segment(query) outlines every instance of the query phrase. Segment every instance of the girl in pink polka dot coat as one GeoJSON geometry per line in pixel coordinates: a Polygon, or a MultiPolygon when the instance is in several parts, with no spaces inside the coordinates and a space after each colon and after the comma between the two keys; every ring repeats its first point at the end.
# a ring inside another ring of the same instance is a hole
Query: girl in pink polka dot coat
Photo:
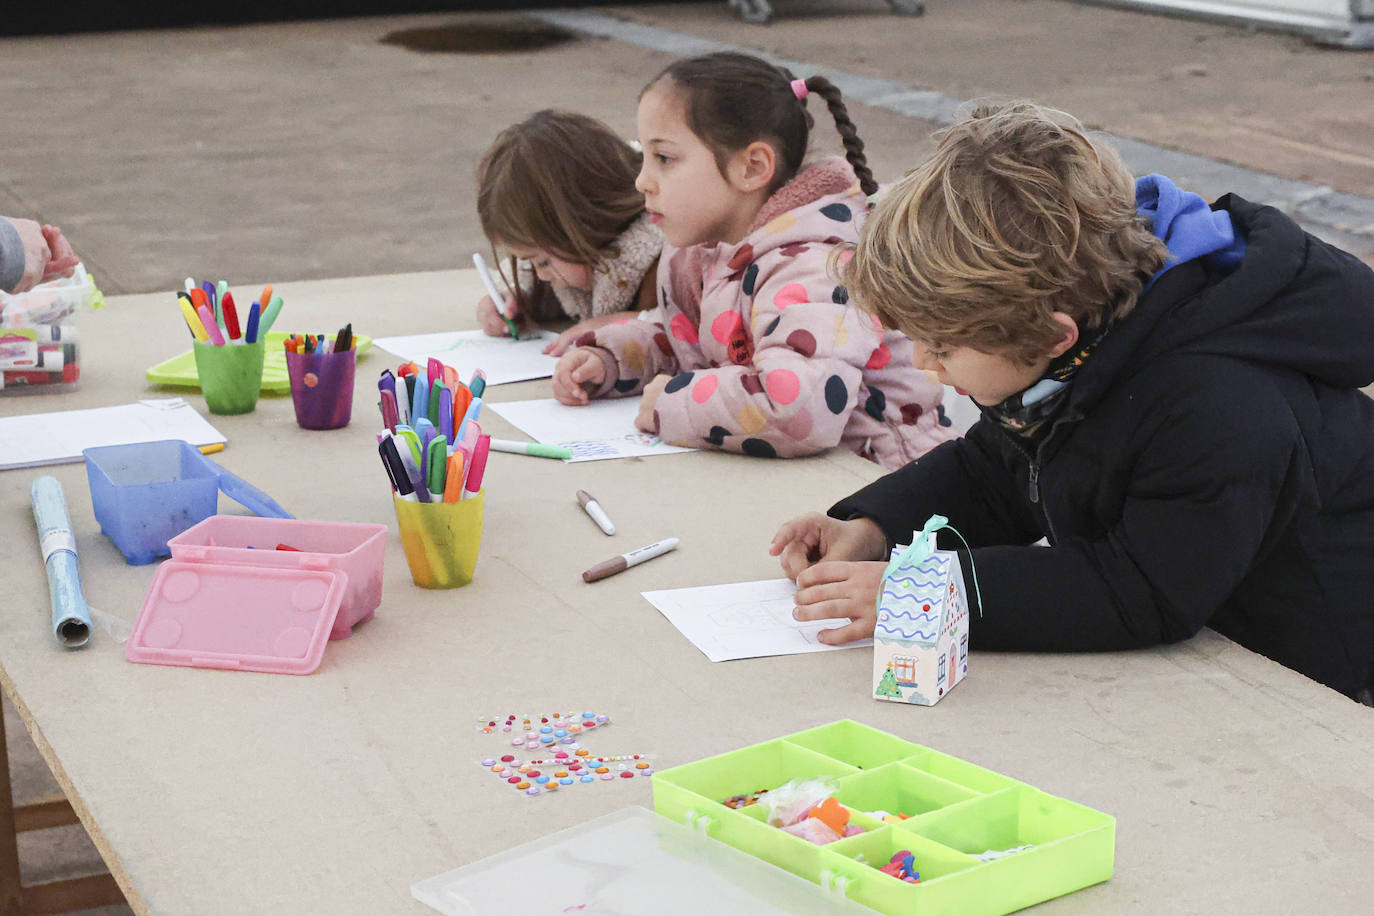
{"type": "Polygon", "coordinates": [[[890,468],[901,466],[955,435],[940,406],[941,388],[914,367],[912,342],[853,307],[828,268],[838,247],[856,242],[868,195],[877,189],[837,89],[823,77],[792,81],[790,73],[746,55],[715,54],[677,62],[651,83],[640,98],[639,132],[645,155],[638,185],[667,240],[658,269],[661,312],[655,321],[629,320],[588,332],[560,361],[554,375],[555,394],[564,404],[587,404],[589,397],[642,395],[638,425],[671,443],[726,449],[764,458],[813,454],[839,444],[890,468]],[[845,142],[849,163],[837,158],[802,164],[810,121],[803,101],[809,92],[824,96],[845,142]]]}

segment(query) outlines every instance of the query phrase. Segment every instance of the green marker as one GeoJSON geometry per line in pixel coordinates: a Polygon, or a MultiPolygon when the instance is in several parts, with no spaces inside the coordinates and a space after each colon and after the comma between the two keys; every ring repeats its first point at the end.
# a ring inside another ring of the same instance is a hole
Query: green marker
{"type": "Polygon", "coordinates": [[[261,317],[259,323],[257,339],[265,339],[268,332],[276,320],[284,302],[280,295],[274,295],[270,304],[262,303],[261,317]]]}
{"type": "Polygon", "coordinates": [[[563,447],[535,442],[524,442],[491,438],[490,443],[490,450],[527,455],[539,457],[567,460],[573,457],[572,450],[563,447]]]}

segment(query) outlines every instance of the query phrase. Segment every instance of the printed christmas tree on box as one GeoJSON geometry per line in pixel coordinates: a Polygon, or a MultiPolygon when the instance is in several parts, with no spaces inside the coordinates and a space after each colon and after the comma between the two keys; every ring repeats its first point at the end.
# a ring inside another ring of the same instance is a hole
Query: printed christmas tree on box
{"type": "Polygon", "coordinates": [[[939,550],[935,546],[936,531],[947,526],[947,519],[934,515],[914,538],[911,547],[895,547],[880,588],[874,637],[874,699],[934,706],[967,672],[968,636],[969,625],[960,560],[956,552],[939,550]]]}

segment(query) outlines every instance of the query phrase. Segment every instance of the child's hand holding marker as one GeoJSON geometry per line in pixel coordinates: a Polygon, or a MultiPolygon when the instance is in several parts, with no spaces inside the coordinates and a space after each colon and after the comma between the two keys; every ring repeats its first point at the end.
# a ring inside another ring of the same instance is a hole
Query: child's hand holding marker
{"type": "MultiPolygon", "coordinates": [[[[192,277],[185,280],[184,289],[176,294],[184,319],[195,341],[216,346],[252,344],[264,339],[284,304],[280,296],[273,297],[265,309],[260,301],[253,302],[242,324],[231,292],[225,280],[216,284],[206,281],[198,286],[192,277]]],[[[269,284],[263,291],[263,302],[271,295],[272,288],[269,284]]]]}
{"type": "Polygon", "coordinates": [[[477,316],[485,332],[490,336],[509,336],[518,340],[519,334],[517,322],[518,308],[514,294],[509,292],[503,295],[498,289],[480,253],[473,253],[473,264],[489,294],[478,303],[477,316]]]}

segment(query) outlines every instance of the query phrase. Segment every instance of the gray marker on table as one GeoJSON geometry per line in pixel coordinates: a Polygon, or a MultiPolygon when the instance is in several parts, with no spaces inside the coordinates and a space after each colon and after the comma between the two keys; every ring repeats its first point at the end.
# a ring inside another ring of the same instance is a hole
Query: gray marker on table
{"type": "Polygon", "coordinates": [[[90,612],[82,590],[74,535],[71,530],[65,499],[61,485],[54,477],[46,475],[36,479],[31,486],[32,506],[50,587],[54,636],[62,646],[73,648],[82,646],[89,640],[91,625],[90,612]]]}
{"type": "Polygon", "coordinates": [[[586,490],[578,490],[576,496],[579,504],[606,535],[613,536],[616,531],[614,524],[599,503],[586,490]]]}

